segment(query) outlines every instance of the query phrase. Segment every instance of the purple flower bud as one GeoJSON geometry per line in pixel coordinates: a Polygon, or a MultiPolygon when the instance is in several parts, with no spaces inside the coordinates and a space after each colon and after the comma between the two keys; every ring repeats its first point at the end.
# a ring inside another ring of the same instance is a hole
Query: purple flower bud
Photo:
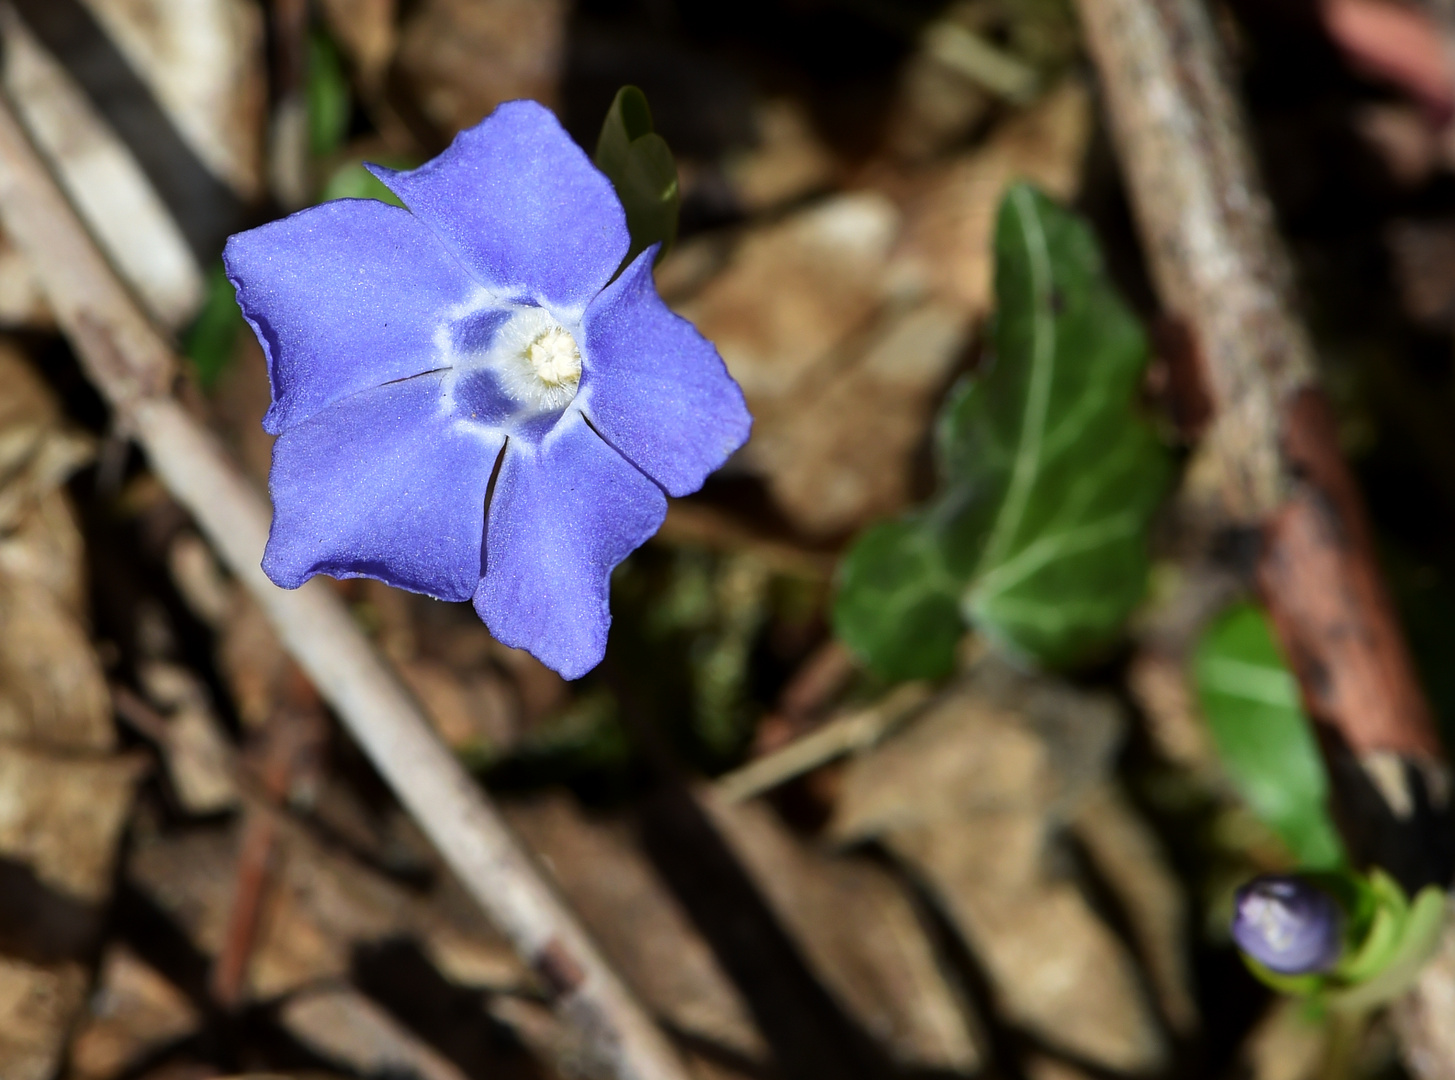
{"type": "Polygon", "coordinates": [[[1289,975],[1311,974],[1327,970],[1339,960],[1343,941],[1343,913],[1333,897],[1304,878],[1291,875],[1267,875],[1255,879],[1237,890],[1231,936],[1242,951],[1273,972],[1289,975]]]}

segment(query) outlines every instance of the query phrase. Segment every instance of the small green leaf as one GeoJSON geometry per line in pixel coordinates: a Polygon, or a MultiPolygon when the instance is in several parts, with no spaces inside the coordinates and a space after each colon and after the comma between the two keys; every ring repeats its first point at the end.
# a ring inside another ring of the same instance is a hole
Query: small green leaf
{"type": "Polygon", "coordinates": [[[1210,627],[1199,644],[1193,662],[1193,675],[1201,705],[1220,757],[1230,777],[1254,813],[1284,840],[1301,869],[1336,869],[1345,863],[1344,850],[1327,812],[1328,780],[1309,722],[1302,711],[1297,683],[1285,664],[1264,614],[1255,607],[1246,604],[1235,607],[1210,627]]]}
{"type": "Polygon", "coordinates": [[[650,109],[642,92],[634,86],[625,86],[618,93],[604,121],[596,148],[595,162],[613,183],[624,207],[632,244],[623,266],[652,244],[661,243],[657,260],[670,248],[676,237],[680,204],[680,191],[675,161],[665,141],[653,131],[650,109]]]}
{"type": "Polygon", "coordinates": [[[1146,532],[1170,477],[1170,458],[1136,408],[1137,390],[1147,357],[1145,336],[1107,278],[1092,233],[1082,221],[1024,183],[1011,188],[1002,204],[995,238],[997,309],[990,368],[955,393],[940,419],[937,447],[944,480],[942,493],[928,509],[899,523],[893,545],[877,530],[860,539],[846,561],[836,613],[837,632],[878,671],[887,677],[927,676],[949,664],[943,637],[967,622],[1012,653],[1055,666],[1076,663],[1114,636],[1146,588],[1146,532]],[[959,618],[952,623],[946,615],[946,597],[953,597],[959,618]],[[941,637],[921,641],[927,618],[941,637]]]}
{"type": "Polygon", "coordinates": [[[315,157],[326,158],[337,152],[347,136],[352,105],[348,79],[336,48],[329,39],[319,34],[310,37],[306,91],[310,150],[315,157]]]}
{"type": "MultiPolygon", "coordinates": [[[[1412,900],[1404,903],[1395,940],[1387,946],[1380,958],[1379,967],[1361,973],[1361,981],[1355,982],[1352,976],[1341,970],[1337,973],[1353,985],[1330,994],[1329,1003],[1333,1008],[1353,1012],[1369,1010],[1401,996],[1413,983],[1421,969],[1438,947],[1446,917],[1446,899],[1444,891],[1436,885],[1426,885],[1412,900]]],[[[1374,876],[1384,873],[1376,868],[1374,876]]]]}
{"type": "Polygon", "coordinates": [[[233,359],[238,335],[245,323],[236,301],[235,291],[220,260],[210,270],[207,279],[207,290],[202,308],[183,336],[183,351],[192,364],[197,377],[204,390],[210,390],[233,359]]]}

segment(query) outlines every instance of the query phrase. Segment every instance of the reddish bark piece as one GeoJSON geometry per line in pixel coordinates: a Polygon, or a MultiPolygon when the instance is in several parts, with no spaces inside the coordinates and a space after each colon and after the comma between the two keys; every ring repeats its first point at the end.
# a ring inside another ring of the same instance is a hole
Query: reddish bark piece
{"type": "Polygon", "coordinates": [[[1357,70],[1395,84],[1424,105],[1443,124],[1455,111],[1455,69],[1439,28],[1429,14],[1412,5],[1381,0],[1324,0],[1319,6],[1319,15],[1325,31],[1357,70]]]}
{"type": "Polygon", "coordinates": [[[1359,491],[1338,449],[1335,427],[1325,398],[1309,387],[1297,395],[1285,411],[1284,456],[1295,483],[1293,494],[1271,517],[1265,529],[1265,543],[1258,569],[1259,585],[1300,684],[1306,708],[1314,718],[1337,727],[1357,756],[1381,750],[1438,758],[1440,750],[1429,708],[1422,695],[1388,591],[1380,578],[1359,491]]]}

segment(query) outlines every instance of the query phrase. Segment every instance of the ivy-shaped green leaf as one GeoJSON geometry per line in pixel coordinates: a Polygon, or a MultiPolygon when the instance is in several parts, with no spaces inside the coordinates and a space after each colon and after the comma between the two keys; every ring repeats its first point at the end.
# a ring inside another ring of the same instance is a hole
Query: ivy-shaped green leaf
{"type": "Polygon", "coordinates": [[[595,163],[611,180],[624,207],[632,244],[623,266],[652,244],[661,243],[657,260],[671,247],[676,238],[680,205],[680,190],[675,162],[666,141],[654,132],[650,109],[643,93],[632,85],[619,90],[602,126],[595,153],[595,163]]]}
{"type": "Polygon", "coordinates": [[[995,238],[997,313],[990,366],[956,391],[940,417],[937,444],[943,490],[931,505],[900,521],[871,529],[856,543],[842,566],[835,621],[839,635],[886,678],[937,677],[952,669],[956,641],[967,622],[1010,652],[1053,666],[1075,663],[1114,636],[1144,592],[1147,574],[1146,534],[1170,475],[1170,458],[1136,408],[1137,389],[1147,358],[1145,335],[1107,278],[1094,238],[1085,223],[1028,185],[1013,186],[1001,205],[995,238]]]}
{"type": "Polygon", "coordinates": [[[1202,709],[1221,760],[1231,780],[1254,813],[1284,841],[1301,869],[1332,870],[1345,864],[1344,850],[1327,810],[1329,783],[1311,727],[1302,709],[1297,683],[1286,665],[1264,614],[1252,605],[1242,603],[1221,617],[1205,632],[1193,658],[1193,676],[1202,709]]]}

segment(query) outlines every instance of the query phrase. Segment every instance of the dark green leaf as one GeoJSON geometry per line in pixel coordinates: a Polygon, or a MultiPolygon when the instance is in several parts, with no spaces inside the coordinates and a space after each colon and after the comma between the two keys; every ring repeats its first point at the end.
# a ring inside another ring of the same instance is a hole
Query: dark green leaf
{"type": "Polygon", "coordinates": [[[609,109],[599,136],[595,154],[596,165],[610,175],[623,170],[629,147],[632,142],[654,131],[650,108],[642,91],[635,86],[627,85],[620,89],[609,109]]]}
{"type": "Polygon", "coordinates": [[[842,563],[834,619],[841,637],[858,653],[870,658],[877,672],[889,679],[939,678],[952,671],[956,644],[963,631],[959,608],[959,582],[947,573],[933,531],[914,519],[876,524],[859,539],[842,563]]]}
{"type": "Polygon", "coordinates": [[[624,207],[632,244],[624,265],[653,244],[661,243],[658,260],[675,241],[680,207],[680,191],[675,161],[664,139],[653,132],[650,110],[642,92],[634,86],[626,86],[619,91],[604,121],[595,152],[595,163],[611,180],[624,207]]]}
{"type": "Polygon", "coordinates": [[[310,150],[315,157],[326,158],[337,152],[346,138],[350,121],[351,101],[349,83],[336,47],[324,36],[315,34],[309,40],[309,59],[306,88],[310,150]]]}
{"type": "MultiPolygon", "coordinates": [[[[1115,635],[1143,593],[1147,576],[1146,533],[1169,478],[1170,459],[1136,408],[1137,389],[1147,354],[1144,334],[1109,282],[1090,231],[1080,220],[1025,184],[1012,188],[1001,207],[995,242],[997,305],[992,365],[954,394],[941,417],[937,443],[945,486],[930,509],[897,525],[893,545],[877,530],[864,536],[848,558],[836,615],[837,631],[884,676],[906,677],[904,660],[919,651],[929,610],[939,636],[924,655],[949,656],[941,638],[951,632],[946,597],[954,597],[958,615],[1009,651],[1051,665],[1073,664],[1115,635]]],[[[930,674],[928,663],[912,673],[930,674]]]]}
{"type": "Polygon", "coordinates": [[[236,302],[235,291],[220,260],[209,272],[203,307],[183,337],[183,350],[193,366],[199,382],[204,389],[210,390],[233,359],[238,334],[246,325],[236,302]]]}
{"type": "Polygon", "coordinates": [[[1216,622],[1203,637],[1194,656],[1193,673],[1199,700],[1221,759],[1231,779],[1254,813],[1285,841],[1300,868],[1336,869],[1345,863],[1342,845],[1327,813],[1328,781],[1311,728],[1302,710],[1296,680],[1288,670],[1263,612],[1251,605],[1239,605],[1216,622]]]}

